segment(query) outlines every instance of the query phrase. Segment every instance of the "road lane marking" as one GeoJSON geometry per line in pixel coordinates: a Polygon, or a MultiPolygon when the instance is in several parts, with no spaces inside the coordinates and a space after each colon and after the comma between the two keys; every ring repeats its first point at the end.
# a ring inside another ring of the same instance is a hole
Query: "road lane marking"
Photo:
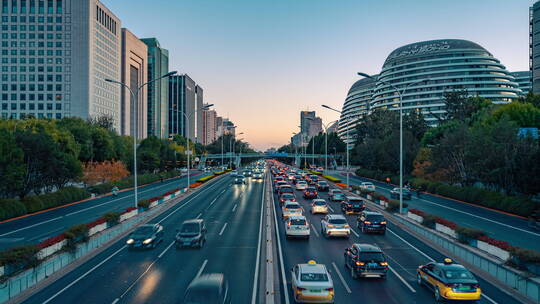
{"type": "Polygon", "coordinates": [[[330,205],[331,204],[327,204],[327,206],[332,212],[336,212],[334,210],[330,205]]]}
{"type": "MultiPolygon", "coordinates": [[[[255,263],[256,267],[255,267],[253,283],[252,290],[252,298],[251,303],[254,304],[256,303],[256,299],[258,286],[259,268],[260,253],[262,244],[262,235],[263,223],[264,203],[265,185],[266,180],[264,180],[263,185],[263,189],[261,198],[260,221],[258,239],[258,243],[255,263]]],[[[237,205],[236,203],[233,208],[233,213],[237,206],[237,205]]]]}
{"type": "Polygon", "coordinates": [[[219,197],[219,195],[213,200],[212,201],[209,206],[210,207],[211,206],[216,202],[219,197]]]}
{"type": "Polygon", "coordinates": [[[344,278],[340,272],[338,268],[334,262],[332,262],[332,264],[342,283],[349,294],[353,293],[352,292],[348,285],[344,279],[344,278]]]}
{"type": "Polygon", "coordinates": [[[487,300],[494,304],[498,304],[498,303],[483,293],[480,295],[485,298],[487,300]]]}
{"type": "Polygon", "coordinates": [[[43,304],[47,304],[48,303],[54,299],[59,295],[85,277],[106,262],[116,255],[128,246],[124,245],[116,251],[98,264],[73,281],[65,287],[46,300],[43,304]]]}
{"type": "Polygon", "coordinates": [[[356,238],[357,236],[359,239],[359,234],[352,228],[350,229],[352,233],[356,235],[356,238]]]}
{"type": "Polygon", "coordinates": [[[319,236],[319,235],[317,231],[317,230],[313,224],[311,224],[312,230],[315,234],[318,238],[319,236]]]}
{"type": "Polygon", "coordinates": [[[153,261],[152,262],[145,270],[124,292],[118,299],[122,299],[133,287],[137,284],[146,273],[148,273],[152,266],[156,263],[157,259],[153,261]]]}
{"type": "Polygon", "coordinates": [[[209,260],[205,259],[196,276],[196,278],[200,276],[204,270],[208,261],[209,260]]]}
{"type": "Polygon", "coordinates": [[[397,234],[392,231],[391,229],[387,228],[387,232],[388,231],[397,237],[412,248],[421,254],[425,257],[432,262],[435,262],[435,260],[417,248],[401,237],[397,234]]]}
{"type": "Polygon", "coordinates": [[[280,262],[280,268],[282,277],[282,281],[285,303],[286,304],[290,304],[289,295],[289,291],[287,287],[287,283],[285,271],[284,266],[284,262],[283,255],[280,238],[279,231],[277,216],[277,207],[274,200],[273,190],[271,186],[270,197],[271,195],[272,204],[274,207],[273,209],[275,229],[276,236],[278,247],[278,251],[280,262]]]}
{"type": "MultiPolygon", "coordinates": [[[[235,204],[232,210],[232,212],[236,212],[235,211],[237,207],[237,204],[235,204]]],[[[263,192],[264,192],[264,191],[263,190],[263,192]]]]}
{"type": "Polygon", "coordinates": [[[222,235],[224,231],[227,226],[228,222],[227,224],[226,222],[219,233],[219,237],[220,236],[222,235]]]}
{"type": "Polygon", "coordinates": [[[168,246],[158,255],[158,259],[162,257],[175,243],[175,241],[172,241],[174,242],[170,242],[172,243],[168,245],[170,246],[168,246]]]}
{"type": "Polygon", "coordinates": [[[61,215],[60,217],[58,217],[48,220],[38,223],[22,228],[15,230],[2,234],[0,234],[0,237],[6,236],[17,232],[21,231],[37,226],[63,218],[61,215]]]}
{"type": "Polygon", "coordinates": [[[119,300],[121,299],[117,298],[112,302],[112,304],[116,304],[118,301],[119,303],[119,300]]]}
{"type": "Polygon", "coordinates": [[[389,265],[388,266],[388,267],[392,273],[398,277],[403,283],[406,287],[414,293],[416,293],[416,290],[400,275],[389,265]]]}

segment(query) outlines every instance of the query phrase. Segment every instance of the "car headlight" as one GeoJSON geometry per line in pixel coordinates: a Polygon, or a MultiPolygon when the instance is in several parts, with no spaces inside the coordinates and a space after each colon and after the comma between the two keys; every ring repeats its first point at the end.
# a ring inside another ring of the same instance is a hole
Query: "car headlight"
{"type": "Polygon", "coordinates": [[[148,244],[152,242],[154,240],[151,238],[149,238],[145,240],[144,239],[143,244],[148,244]]]}
{"type": "Polygon", "coordinates": [[[134,240],[133,239],[129,239],[125,242],[128,244],[130,244],[134,243],[134,240]]]}

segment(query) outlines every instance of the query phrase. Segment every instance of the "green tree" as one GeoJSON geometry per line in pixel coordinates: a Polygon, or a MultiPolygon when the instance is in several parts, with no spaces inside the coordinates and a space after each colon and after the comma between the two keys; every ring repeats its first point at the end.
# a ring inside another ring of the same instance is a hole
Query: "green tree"
{"type": "Polygon", "coordinates": [[[494,110],[492,116],[496,121],[498,121],[505,117],[514,122],[520,127],[536,128],[540,128],[540,108],[535,107],[532,103],[521,103],[516,101],[505,105],[501,105],[494,110]]]}
{"type": "Polygon", "coordinates": [[[0,180],[0,197],[5,198],[10,198],[20,193],[24,185],[24,178],[26,174],[26,168],[24,162],[24,151],[18,147],[13,133],[4,127],[0,127],[0,176],[3,176],[0,180]]]}

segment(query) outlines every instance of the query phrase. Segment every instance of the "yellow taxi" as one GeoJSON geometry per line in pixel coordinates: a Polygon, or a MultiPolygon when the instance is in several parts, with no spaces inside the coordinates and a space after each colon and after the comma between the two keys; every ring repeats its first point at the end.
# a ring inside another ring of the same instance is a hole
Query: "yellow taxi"
{"type": "Polygon", "coordinates": [[[432,262],[424,265],[420,265],[417,270],[417,278],[418,284],[426,286],[433,290],[435,298],[438,301],[445,299],[452,300],[461,300],[472,301],[479,300],[481,296],[481,290],[478,282],[474,275],[463,266],[453,262],[451,258],[447,258],[441,263],[432,262]]]}
{"type": "Polygon", "coordinates": [[[334,303],[334,287],[332,279],[324,264],[318,264],[312,260],[305,264],[298,264],[292,268],[292,280],[291,284],[292,286],[294,299],[296,303],[334,303]]]}

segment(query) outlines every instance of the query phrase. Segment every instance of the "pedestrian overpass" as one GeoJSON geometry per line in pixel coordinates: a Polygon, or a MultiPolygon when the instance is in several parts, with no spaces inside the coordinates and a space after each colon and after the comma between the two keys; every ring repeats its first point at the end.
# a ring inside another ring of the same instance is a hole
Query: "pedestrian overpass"
{"type": "MultiPolygon", "coordinates": [[[[305,162],[312,163],[316,160],[324,160],[326,154],[312,154],[290,153],[283,152],[267,153],[233,153],[230,152],[222,154],[208,154],[200,156],[199,168],[202,168],[210,160],[217,161],[221,164],[234,164],[237,168],[241,163],[242,159],[277,159],[282,158],[289,159],[293,159],[296,166],[299,167],[305,162]]],[[[334,155],[327,154],[329,164],[337,167],[334,155]]]]}

